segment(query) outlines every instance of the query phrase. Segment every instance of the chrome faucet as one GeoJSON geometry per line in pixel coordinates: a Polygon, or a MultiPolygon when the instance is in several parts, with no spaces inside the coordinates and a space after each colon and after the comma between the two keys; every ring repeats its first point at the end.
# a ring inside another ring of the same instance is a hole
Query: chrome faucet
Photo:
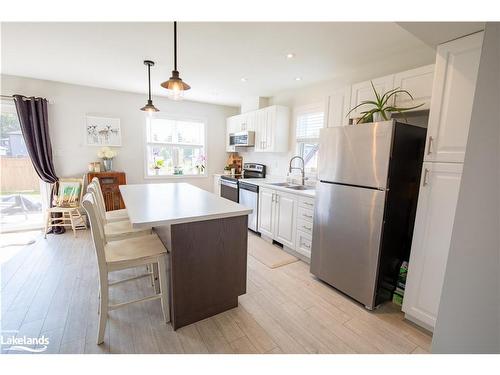
{"type": "Polygon", "coordinates": [[[301,172],[301,176],[302,176],[301,180],[301,184],[304,185],[305,185],[305,163],[304,159],[300,156],[295,156],[291,158],[289,164],[289,173],[291,173],[293,169],[299,169],[301,172]],[[302,161],[302,166],[301,168],[297,167],[292,167],[292,163],[294,159],[298,159],[302,161]]]}

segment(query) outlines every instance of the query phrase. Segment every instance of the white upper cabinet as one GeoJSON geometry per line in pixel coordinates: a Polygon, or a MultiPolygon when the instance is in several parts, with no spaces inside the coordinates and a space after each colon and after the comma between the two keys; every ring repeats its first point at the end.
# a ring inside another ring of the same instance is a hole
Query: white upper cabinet
{"type": "Polygon", "coordinates": [[[348,125],[349,121],[347,114],[350,108],[351,92],[351,87],[347,86],[346,88],[342,88],[334,92],[329,96],[328,101],[328,110],[327,127],[331,127],[348,125]]]}
{"type": "Polygon", "coordinates": [[[255,146],[254,150],[257,152],[288,152],[288,145],[290,118],[290,112],[288,108],[283,106],[274,105],[255,111],[255,146]]]}
{"type": "Polygon", "coordinates": [[[462,164],[456,163],[431,163],[425,162],[423,166],[420,190],[407,279],[404,299],[402,308],[409,318],[418,321],[415,323],[423,323],[429,330],[434,327],[437,316],[446,267],[460,185],[462,169],[462,164]]]}
{"type": "Polygon", "coordinates": [[[394,79],[394,88],[399,88],[407,91],[414,97],[413,101],[407,94],[397,94],[393,103],[398,107],[411,107],[422,104],[422,106],[415,110],[427,110],[430,108],[430,104],[432,93],[434,74],[434,64],[433,64],[395,74],[394,79]]]}
{"type": "Polygon", "coordinates": [[[425,155],[425,161],[452,162],[463,162],[464,158],[476,84],[482,44],[483,32],[464,37],[438,46],[435,69],[435,77],[433,86],[425,155]]]}
{"type": "Polygon", "coordinates": [[[229,135],[233,133],[238,132],[240,129],[240,121],[239,116],[233,116],[226,119],[226,151],[229,152],[235,152],[235,147],[230,145],[229,142],[229,135]]]}
{"type": "MultiPolygon", "coordinates": [[[[351,93],[350,108],[352,108],[364,101],[369,100],[374,100],[376,99],[371,83],[372,82],[377,92],[381,95],[386,92],[394,88],[394,74],[386,76],[363,82],[352,85],[351,89],[351,93]]],[[[369,108],[368,104],[367,106],[362,106],[349,114],[349,119],[358,118],[362,116],[361,112],[369,108]]]]}

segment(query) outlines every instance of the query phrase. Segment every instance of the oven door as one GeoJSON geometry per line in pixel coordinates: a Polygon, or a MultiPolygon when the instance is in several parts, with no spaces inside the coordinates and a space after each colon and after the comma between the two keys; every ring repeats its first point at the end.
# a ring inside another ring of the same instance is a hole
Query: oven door
{"type": "Polygon", "coordinates": [[[236,182],[232,182],[221,179],[221,197],[228,199],[237,203],[239,202],[239,198],[238,183],[236,182]]]}

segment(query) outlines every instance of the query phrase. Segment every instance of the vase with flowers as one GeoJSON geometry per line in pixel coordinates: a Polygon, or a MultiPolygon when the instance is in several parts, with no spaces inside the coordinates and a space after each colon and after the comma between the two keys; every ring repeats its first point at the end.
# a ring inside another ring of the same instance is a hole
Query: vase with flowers
{"type": "Polygon", "coordinates": [[[206,158],[204,155],[200,155],[197,160],[197,162],[195,166],[197,170],[198,174],[203,174],[205,170],[206,166],[206,158]]]}
{"type": "Polygon", "coordinates": [[[117,151],[114,150],[108,147],[103,147],[97,152],[97,156],[102,159],[103,159],[104,170],[107,171],[111,171],[113,168],[113,159],[118,155],[117,151]]]}

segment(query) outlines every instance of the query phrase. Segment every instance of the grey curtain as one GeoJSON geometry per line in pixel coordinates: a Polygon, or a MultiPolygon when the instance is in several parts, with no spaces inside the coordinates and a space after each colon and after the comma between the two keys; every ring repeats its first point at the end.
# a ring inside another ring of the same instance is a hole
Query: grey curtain
{"type": "MultiPolygon", "coordinates": [[[[45,98],[33,97],[25,97],[21,95],[14,95],[14,100],[18,116],[23,137],[31,160],[35,170],[42,181],[52,184],[52,197],[57,186],[58,177],[55,172],[53,163],[52,150],[49,132],[48,115],[48,103],[45,98]]],[[[57,234],[61,234],[65,232],[64,227],[55,227],[51,232],[57,234]]],[[[52,198],[49,203],[52,205],[52,198]]]]}
{"type": "Polygon", "coordinates": [[[58,181],[53,164],[51,143],[50,141],[48,120],[47,103],[47,99],[33,97],[27,98],[20,95],[14,95],[14,99],[22,133],[28,152],[36,172],[42,181],[53,184],[58,181]]]}

